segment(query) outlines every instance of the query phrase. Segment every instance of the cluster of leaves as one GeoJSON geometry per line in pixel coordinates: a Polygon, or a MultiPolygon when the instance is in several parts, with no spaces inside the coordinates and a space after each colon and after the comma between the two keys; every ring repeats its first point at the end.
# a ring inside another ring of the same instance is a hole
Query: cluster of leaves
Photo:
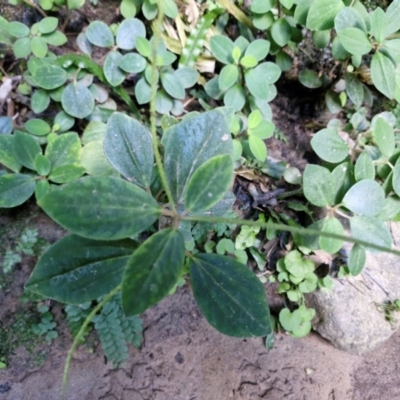
{"type": "Polygon", "coordinates": [[[323,278],[318,278],[315,272],[315,263],[311,260],[306,258],[297,250],[292,250],[285,257],[278,260],[277,265],[277,278],[280,283],[278,289],[278,293],[285,294],[291,302],[298,303],[299,307],[292,312],[286,307],[282,309],[279,315],[279,320],[284,329],[288,331],[295,337],[302,337],[307,335],[311,329],[311,321],[315,314],[315,310],[311,308],[307,308],[304,303],[304,294],[313,292],[318,288],[330,289],[332,285],[332,281],[329,275],[323,278]]]}
{"type": "Polygon", "coordinates": [[[58,337],[58,333],[55,329],[57,324],[54,320],[54,315],[50,311],[49,306],[44,304],[38,304],[38,311],[41,317],[39,323],[33,325],[32,330],[33,333],[39,336],[44,336],[45,340],[49,342],[58,337]]]}

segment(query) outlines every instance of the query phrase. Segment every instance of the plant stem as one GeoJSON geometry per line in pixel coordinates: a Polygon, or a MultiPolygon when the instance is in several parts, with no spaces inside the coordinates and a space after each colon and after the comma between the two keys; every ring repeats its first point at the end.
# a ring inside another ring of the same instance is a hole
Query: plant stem
{"type": "Polygon", "coordinates": [[[75,350],[84,334],[86,328],[95,316],[107,302],[121,290],[121,285],[116,286],[109,294],[105,296],[101,302],[95,307],[85,320],[77,334],[72,345],[69,350],[68,353],[64,368],[63,377],[62,387],[61,392],[61,398],[64,398],[66,392],[68,380],[68,376],[72,357],[75,350]]]}
{"type": "Polygon", "coordinates": [[[162,184],[167,196],[169,204],[173,213],[177,216],[177,211],[170,187],[168,183],[158,146],[158,142],[156,126],[156,105],[157,83],[157,48],[161,33],[161,26],[164,15],[162,8],[162,2],[158,1],[158,15],[156,23],[158,29],[155,29],[152,44],[152,48],[151,59],[152,63],[151,78],[151,90],[150,113],[150,123],[154,155],[162,184]]]}
{"type": "Polygon", "coordinates": [[[245,25],[253,31],[255,31],[255,28],[250,18],[247,17],[244,12],[237,7],[234,3],[232,3],[228,0],[217,0],[217,2],[221,4],[228,12],[234,16],[237,20],[245,25]]]}
{"type": "Polygon", "coordinates": [[[64,32],[69,22],[70,18],[70,11],[69,4],[68,0],[66,0],[65,4],[66,10],[66,17],[61,29],[63,33],[64,32]]]}
{"type": "Polygon", "coordinates": [[[277,230],[289,232],[293,234],[297,234],[307,236],[321,236],[345,241],[351,243],[357,243],[363,246],[369,247],[379,251],[389,253],[400,257],[400,250],[393,249],[357,239],[348,236],[325,232],[319,230],[292,226],[270,222],[251,221],[242,219],[235,219],[219,217],[193,216],[194,217],[184,216],[182,220],[190,221],[218,223],[242,225],[257,227],[264,229],[270,228],[277,230]]]}
{"type": "Polygon", "coordinates": [[[42,16],[46,18],[47,16],[47,14],[36,4],[31,0],[23,0],[24,3],[32,7],[39,12],[42,16]]]}

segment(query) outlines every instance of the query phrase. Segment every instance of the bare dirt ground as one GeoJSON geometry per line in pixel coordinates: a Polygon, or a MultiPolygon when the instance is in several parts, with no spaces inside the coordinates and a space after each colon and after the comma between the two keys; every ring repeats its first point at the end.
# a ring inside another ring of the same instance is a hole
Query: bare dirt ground
{"type": "MultiPolygon", "coordinates": [[[[201,314],[193,298],[189,287],[183,287],[174,295],[167,298],[144,315],[144,341],[140,350],[132,348],[129,360],[118,369],[106,363],[100,346],[95,344],[93,353],[82,347],[78,350],[73,359],[66,399],[71,400],[234,400],[268,399],[273,400],[391,400],[400,399],[399,366],[400,332],[396,334],[381,347],[363,356],[350,355],[335,349],[315,333],[304,339],[296,339],[284,334],[278,334],[274,348],[268,352],[260,339],[237,339],[224,336],[211,328],[201,314]]],[[[60,337],[55,340],[51,346],[45,346],[46,360],[41,367],[31,368],[31,355],[20,347],[10,358],[8,368],[0,371],[0,400],[48,400],[59,399],[63,368],[67,352],[72,340],[62,318],[58,318],[60,337]]],[[[53,243],[63,232],[34,206],[28,213],[23,207],[0,216],[0,230],[12,227],[22,216],[39,229],[40,236],[53,243]]],[[[36,262],[32,257],[28,257],[17,267],[16,278],[8,291],[0,291],[0,326],[7,323],[23,289],[23,283],[36,262]]]]}

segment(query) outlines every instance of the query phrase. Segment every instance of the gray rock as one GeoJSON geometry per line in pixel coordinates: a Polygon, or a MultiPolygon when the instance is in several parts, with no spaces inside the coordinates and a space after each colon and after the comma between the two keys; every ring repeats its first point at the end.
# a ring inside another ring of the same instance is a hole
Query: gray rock
{"type": "MultiPolygon", "coordinates": [[[[307,306],[315,308],[316,316],[313,322],[313,327],[320,335],[328,340],[337,348],[355,354],[361,354],[371,350],[385,341],[400,327],[400,315],[393,315],[399,319],[393,323],[386,321],[383,311],[377,305],[400,298],[400,258],[391,254],[367,252],[367,260],[363,271],[359,276],[346,279],[338,279],[334,281],[334,285],[331,291],[319,290],[307,296],[306,300],[307,306]]],[[[390,225],[394,244],[398,247],[400,240],[400,224],[393,223],[390,225]]],[[[345,248],[350,249],[351,245],[345,248]]]]}

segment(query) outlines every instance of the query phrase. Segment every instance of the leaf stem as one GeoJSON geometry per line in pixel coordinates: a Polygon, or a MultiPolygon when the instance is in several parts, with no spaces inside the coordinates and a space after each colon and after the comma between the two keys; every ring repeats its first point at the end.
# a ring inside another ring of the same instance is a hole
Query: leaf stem
{"type": "Polygon", "coordinates": [[[181,220],[190,221],[203,222],[220,223],[242,225],[257,227],[264,229],[271,228],[271,229],[289,232],[293,234],[297,234],[307,236],[321,236],[345,241],[351,243],[355,243],[372,248],[376,250],[392,254],[400,257],[400,250],[393,249],[383,246],[360,240],[349,236],[336,234],[327,232],[323,232],[319,230],[292,226],[270,222],[251,221],[242,219],[235,219],[219,217],[193,216],[194,217],[184,216],[181,220]]]}
{"type": "Polygon", "coordinates": [[[217,2],[223,6],[228,12],[234,16],[237,20],[245,25],[253,31],[255,31],[255,28],[250,18],[247,17],[243,11],[239,9],[236,5],[230,2],[230,0],[217,0],[217,2]]]}
{"type": "Polygon", "coordinates": [[[29,0],[23,0],[24,3],[32,7],[36,10],[45,18],[47,17],[47,15],[38,5],[33,2],[35,1],[29,0]]]}
{"type": "Polygon", "coordinates": [[[72,345],[69,350],[65,363],[63,375],[63,379],[61,393],[61,399],[65,398],[68,381],[68,378],[71,361],[74,352],[80,341],[83,336],[86,329],[89,324],[93,319],[97,313],[107,302],[121,290],[121,286],[120,284],[109,293],[103,299],[92,311],[87,317],[82,325],[75,338],[72,345]]]}
{"type": "Polygon", "coordinates": [[[152,138],[153,149],[157,167],[159,172],[161,181],[167,196],[170,207],[175,216],[178,215],[176,207],[163,165],[158,146],[158,142],[156,126],[156,105],[157,83],[157,49],[161,33],[161,25],[163,20],[164,14],[162,7],[162,1],[158,1],[158,14],[156,22],[156,26],[160,29],[155,29],[154,32],[152,44],[151,61],[152,65],[151,74],[151,90],[150,113],[150,127],[152,138]]]}

